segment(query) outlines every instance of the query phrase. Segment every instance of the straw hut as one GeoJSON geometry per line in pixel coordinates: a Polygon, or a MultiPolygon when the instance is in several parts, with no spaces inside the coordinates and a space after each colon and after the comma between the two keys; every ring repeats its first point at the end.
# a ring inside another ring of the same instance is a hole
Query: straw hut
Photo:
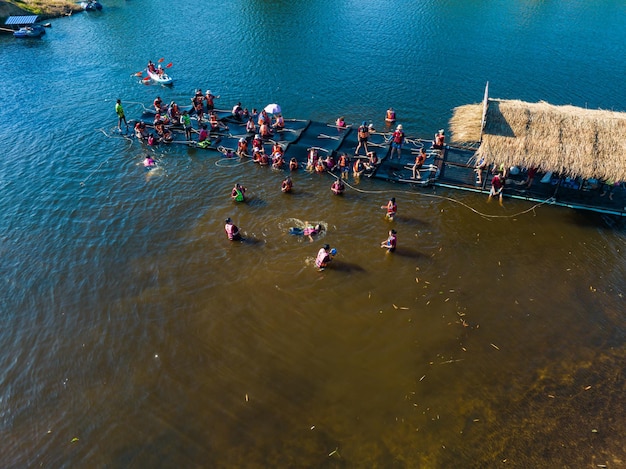
{"type": "Polygon", "coordinates": [[[536,167],[545,172],[550,171],[571,177],[594,178],[617,181],[626,181],[626,113],[586,109],[573,106],[556,106],[545,102],[529,103],[516,100],[491,99],[486,96],[484,102],[455,108],[450,123],[453,143],[481,142],[474,158],[484,158],[488,163],[503,164],[507,167],[516,166],[528,168],[536,167]]]}

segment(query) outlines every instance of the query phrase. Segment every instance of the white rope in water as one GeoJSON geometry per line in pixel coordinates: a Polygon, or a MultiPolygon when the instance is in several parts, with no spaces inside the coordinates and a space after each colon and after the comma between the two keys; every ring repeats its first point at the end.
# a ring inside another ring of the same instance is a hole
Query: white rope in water
{"type": "MultiPolygon", "coordinates": [[[[105,164],[111,159],[111,155],[110,157],[100,163],[97,168],[90,172],[87,177],[80,182],[80,186],[83,187],[85,186],[85,182],[89,179],[105,164]]],[[[115,136],[108,134],[103,127],[95,130],[102,132],[106,137],[111,138],[115,138],[115,136]]],[[[129,144],[129,149],[132,145],[132,140],[130,136],[124,135],[120,136],[126,139],[129,144]]]]}
{"type": "MultiPolygon", "coordinates": [[[[551,197],[534,205],[528,209],[509,215],[496,215],[486,214],[477,210],[465,203],[450,197],[443,196],[421,192],[412,191],[388,190],[363,190],[355,187],[344,181],[344,185],[355,191],[366,194],[384,194],[395,193],[417,195],[423,197],[427,197],[436,199],[445,200],[461,205],[476,214],[491,221],[491,219],[504,218],[513,218],[533,211],[538,207],[551,202],[554,199],[551,197]]],[[[327,171],[332,176],[339,180],[339,176],[327,171]]]]}

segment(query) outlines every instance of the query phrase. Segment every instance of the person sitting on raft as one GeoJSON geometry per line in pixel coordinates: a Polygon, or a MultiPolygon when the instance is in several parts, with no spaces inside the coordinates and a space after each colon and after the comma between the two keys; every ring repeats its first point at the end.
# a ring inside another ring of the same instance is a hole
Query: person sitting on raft
{"type": "Polygon", "coordinates": [[[140,121],[135,123],[134,130],[136,138],[140,139],[141,140],[146,140],[148,136],[148,133],[146,127],[146,123],[140,121]]]}
{"type": "Polygon", "coordinates": [[[248,133],[252,133],[252,134],[256,133],[256,126],[252,117],[250,117],[246,125],[246,132],[248,133]]]}
{"type": "Polygon", "coordinates": [[[231,113],[233,118],[239,121],[243,120],[242,119],[243,114],[243,110],[240,102],[239,102],[234,105],[232,110],[231,113]]]}
{"type": "Polygon", "coordinates": [[[345,121],[345,118],[342,116],[337,119],[335,124],[338,129],[344,129],[348,126],[347,125],[345,121]]]}
{"type": "Polygon", "coordinates": [[[272,131],[269,125],[264,123],[260,125],[259,129],[259,133],[262,139],[268,139],[272,137],[272,131]]]}
{"type": "Polygon", "coordinates": [[[199,132],[198,133],[198,142],[201,143],[207,140],[209,136],[209,133],[208,133],[206,124],[201,124],[201,128],[199,132]]]}
{"type": "Polygon", "coordinates": [[[211,111],[209,118],[212,131],[228,130],[228,126],[227,126],[218,120],[218,117],[216,112],[215,111],[211,111]]]}
{"type": "Polygon", "coordinates": [[[248,153],[248,143],[246,139],[242,137],[242,138],[239,139],[238,144],[237,151],[237,155],[241,158],[249,156],[248,153]]]}
{"type": "Polygon", "coordinates": [[[232,221],[230,217],[225,220],[225,226],[224,226],[227,236],[230,241],[236,241],[241,239],[241,235],[239,229],[232,221]]]}
{"type": "Polygon", "coordinates": [[[245,200],[245,196],[246,188],[238,183],[237,182],[231,192],[231,197],[234,201],[239,202],[244,202],[245,200]]]}
{"type": "Polygon", "coordinates": [[[179,107],[175,101],[171,101],[170,105],[168,109],[168,115],[171,121],[175,123],[179,123],[181,113],[179,107]]]}
{"type": "Polygon", "coordinates": [[[361,177],[365,170],[365,168],[363,163],[360,159],[356,159],[353,165],[353,176],[356,180],[357,179],[361,177]]]}
{"type": "Polygon", "coordinates": [[[282,181],[281,186],[281,191],[284,193],[290,193],[293,187],[293,183],[290,176],[288,176],[282,181]]]}
{"type": "Polygon", "coordinates": [[[325,244],[318,252],[315,262],[316,267],[321,270],[328,266],[328,265],[332,260],[337,251],[333,248],[331,251],[329,244],[325,244]]]}
{"type": "Polygon", "coordinates": [[[445,144],[445,136],[444,129],[440,129],[437,134],[436,133],[432,144],[432,148],[437,149],[443,149],[443,148],[445,144]]]}
{"type": "Polygon", "coordinates": [[[341,195],[344,193],[345,189],[345,185],[341,179],[337,178],[333,183],[330,188],[332,192],[336,195],[341,195]]]}
{"type": "Polygon", "coordinates": [[[379,162],[377,155],[375,151],[369,151],[367,154],[368,159],[369,160],[364,163],[365,171],[370,172],[375,169],[379,162]]]}
{"type": "Polygon", "coordinates": [[[275,130],[279,131],[284,129],[285,127],[285,123],[284,119],[281,114],[277,114],[275,117],[275,121],[273,125],[272,126],[275,130]]]}
{"type": "Polygon", "coordinates": [[[388,252],[394,252],[396,248],[397,240],[396,236],[396,232],[393,228],[389,232],[388,237],[386,240],[381,242],[380,247],[383,248],[387,249],[388,252]]]}
{"type": "Polygon", "coordinates": [[[297,159],[294,157],[292,157],[289,163],[289,167],[290,171],[295,171],[298,169],[299,165],[297,159]]]}
{"type": "Polygon", "coordinates": [[[166,143],[170,143],[173,139],[173,138],[169,129],[165,128],[165,126],[162,121],[159,121],[159,122],[155,124],[155,131],[156,131],[160,141],[166,143]]]}
{"type": "Polygon", "coordinates": [[[266,124],[268,127],[271,123],[270,118],[265,110],[262,110],[259,116],[257,123],[260,126],[264,124],[266,124]]]}
{"type": "Polygon", "coordinates": [[[419,152],[416,156],[414,165],[412,167],[412,179],[415,179],[420,180],[421,178],[419,171],[422,167],[427,155],[425,150],[423,146],[419,152]]]}
{"type": "Polygon", "coordinates": [[[155,73],[156,73],[156,67],[152,61],[150,59],[147,65],[147,68],[150,72],[155,73]]]}
{"type": "Polygon", "coordinates": [[[386,216],[385,214],[386,219],[390,220],[391,221],[393,220],[397,212],[397,207],[395,197],[392,197],[386,205],[381,206],[381,209],[386,209],[386,216]]]}
{"type": "Polygon", "coordinates": [[[319,157],[317,148],[312,147],[308,149],[306,170],[309,171],[313,171],[317,165],[317,164],[319,157]]]}
{"type": "Polygon", "coordinates": [[[167,112],[167,107],[163,105],[163,104],[162,100],[160,96],[157,96],[153,102],[154,110],[155,108],[156,113],[162,114],[167,112]]]}
{"type": "MultiPolygon", "coordinates": [[[[220,96],[216,96],[212,94],[210,90],[207,90],[205,95],[203,99],[206,101],[206,107],[208,112],[212,111],[214,108],[214,101],[215,99],[219,99],[220,96]]],[[[200,93],[201,95],[201,89],[200,91],[199,89],[200,93]]]]}
{"type": "Polygon", "coordinates": [[[153,126],[155,126],[159,123],[163,122],[162,117],[161,119],[161,114],[157,112],[153,120],[153,126]]]}

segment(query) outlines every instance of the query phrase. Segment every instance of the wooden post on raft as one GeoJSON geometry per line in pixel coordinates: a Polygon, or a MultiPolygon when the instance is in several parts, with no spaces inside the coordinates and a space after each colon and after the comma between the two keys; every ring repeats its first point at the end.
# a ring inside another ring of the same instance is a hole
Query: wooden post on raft
{"type": "Polygon", "coordinates": [[[483,108],[481,122],[480,135],[479,142],[482,143],[482,138],[484,131],[484,130],[486,123],[486,116],[488,108],[488,90],[489,82],[486,83],[486,84],[483,101],[483,108]]]}

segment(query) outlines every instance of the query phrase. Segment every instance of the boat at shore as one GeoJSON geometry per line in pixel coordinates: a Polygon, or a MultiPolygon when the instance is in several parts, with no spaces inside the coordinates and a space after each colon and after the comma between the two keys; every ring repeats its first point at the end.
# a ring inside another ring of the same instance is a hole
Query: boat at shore
{"type": "Polygon", "coordinates": [[[80,6],[86,11],[99,11],[103,9],[103,7],[101,3],[96,0],[88,0],[90,1],[85,1],[80,3],[80,6]]]}
{"type": "Polygon", "coordinates": [[[38,24],[34,24],[31,26],[25,26],[20,28],[12,34],[16,38],[40,38],[45,34],[45,30],[43,26],[38,24]]]}

